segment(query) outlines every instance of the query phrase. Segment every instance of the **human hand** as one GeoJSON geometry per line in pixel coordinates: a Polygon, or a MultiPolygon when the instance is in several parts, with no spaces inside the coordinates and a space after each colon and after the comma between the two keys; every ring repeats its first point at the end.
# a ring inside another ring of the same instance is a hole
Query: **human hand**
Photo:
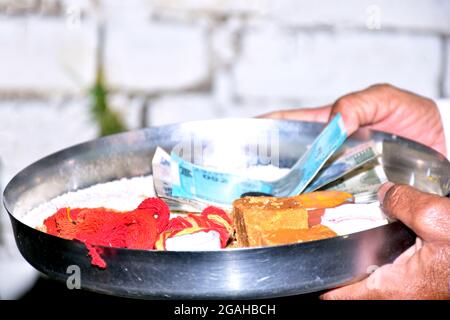
{"type": "Polygon", "coordinates": [[[322,299],[444,299],[450,299],[450,199],[422,192],[409,186],[403,185],[395,185],[389,182],[380,187],[379,198],[383,210],[388,216],[398,219],[414,231],[418,237],[416,243],[402,254],[391,264],[384,265],[377,269],[367,278],[359,282],[330,291],[321,296],[322,299]]]}
{"type": "Polygon", "coordinates": [[[367,126],[376,130],[384,131],[416,141],[431,147],[445,155],[446,147],[443,125],[438,108],[432,100],[386,84],[372,86],[364,90],[348,94],[338,99],[334,104],[318,108],[289,110],[279,111],[263,115],[260,117],[268,118],[323,122],[327,121],[339,112],[341,113],[349,135],[359,128],[367,126]]]}

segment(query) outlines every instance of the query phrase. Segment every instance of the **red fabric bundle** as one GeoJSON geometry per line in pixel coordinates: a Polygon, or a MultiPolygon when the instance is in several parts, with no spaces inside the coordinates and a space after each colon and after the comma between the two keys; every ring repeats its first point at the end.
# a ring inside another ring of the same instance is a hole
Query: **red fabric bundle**
{"type": "Polygon", "coordinates": [[[92,258],[92,264],[103,268],[107,267],[105,261],[100,257],[99,250],[96,246],[101,246],[136,249],[153,249],[159,231],[166,228],[169,220],[170,214],[169,208],[164,201],[158,198],[148,198],[141,203],[136,210],[125,212],[119,212],[104,208],[92,208],[78,209],[63,208],[59,210],[53,215],[44,221],[47,233],[67,239],[72,240],[78,240],[84,243],[89,250],[89,254],[92,258]]]}
{"type": "Polygon", "coordinates": [[[224,211],[216,207],[208,207],[200,214],[190,214],[185,217],[177,217],[170,220],[170,210],[166,203],[158,198],[147,198],[134,211],[122,212],[104,208],[62,208],[44,221],[47,233],[66,239],[80,241],[85,244],[91,257],[91,263],[101,268],[106,268],[106,263],[99,254],[103,253],[101,248],[96,246],[136,249],[165,249],[165,240],[173,236],[198,232],[216,231],[220,234],[221,246],[225,247],[233,231],[231,219],[224,211]]]}
{"type": "Polygon", "coordinates": [[[221,242],[221,247],[224,248],[233,232],[232,222],[230,217],[220,208],[209,206],[199,215],[197,214],[189,214],[185,217],[177,217],[170,220],[163,232],[159,234],[154,247],[159,250],[166,250],[166,239],[173,237],[188,234],[193,234],[199,232],[217,231],[219,233],[221,242]]]}
{"type": "Polygon", "coordinates": [[[151,213],[156,220],[157,224],[157,232],[159,233],[163,231],[166,227],[169,221],[170,217],[170,210],[168,206],[162,199],[156,198],[147,198],[139,205],[137,209],[145,210],[147,212],[151,213]]]}

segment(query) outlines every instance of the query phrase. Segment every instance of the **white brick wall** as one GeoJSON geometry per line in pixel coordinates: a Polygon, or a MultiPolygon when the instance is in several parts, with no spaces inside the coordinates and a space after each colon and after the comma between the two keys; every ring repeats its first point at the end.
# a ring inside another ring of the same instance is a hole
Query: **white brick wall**
{"type": "Polygon", "coordinates": [[[281,102],[277,103],[263,102],[257,100],[241,101],[238,102],[230,101],[223,103],[215,95],[196,94],[186,94],[184,95],[167,96],[149,102],[146,122],[148,126],[152,126],[198,120],[205,120],[217,118],[255,117],[263,114],[282,109],[290,109],[298,107],[297,103],[281,102]]]}
{"type": "Polygon", "coordinates": [[[291,109],[301,107],[303,107],[296,102],[290,101],[278,102],[274,102],[266,101],[255,99],[256,100],[249,99],[230,104],[224,105],[220,105],[221,117],[231,118],[252,117],[256,117],[273,111],[291,109]]]}
{"type": "Polygon", "coordinates": [[[375,16],[379,16],[382,28],[404,28],[422,31],[437,31],[450,34],[450,2],[445,0],[348,0],[339,2],[332,0],[311,1],[307,0],[249,0],[245,1],[233,0],[155,0],[150,2],[154,5],[155,11],[191,13],[199,15],[220,15],[224,16],[243,15],[266,20],[274,20],[278,23],[303,27],[329,27],[333,28],[366,27],[375,16]]]}
{"type": "Polygon", "coordinates": [[[223,67],[227,67],[231,66],[234,62],[236,58],[237,54],[236,46],[238,45],[238,35],[243,26],[242,19],[236,18],[232,18],[227,20],[223,23],[219,24],[212,29],[211,36],[211,47],[213,58],[214,56],[213,62],[215,66],[219,68],[223,67]]]}
{"type": "Polygon", "coordinates": [[[85,100],[75,100],[66,102],[52,101],[5,101],[0,103],[0,155],[3,165],[2,185],[4,186],[13,175],[26,166],[39,159],[62,148],[94,138],[97,134],[96,126],[93,126],[87,104],[85,100]]]}
{"type": "MultiPolygon", "coordinates": [[[[11,104],[4,99],[37,96],[50,100],[37,103],[45,120],[35,140],[51,140],[52,113],[58,115],[64,108],[55,107],[54,98],[61,95],[82,102],[95,77],[96,53],[98,42],[97,23],[105,21],[106,38],[103,45],[106,83],[113,92],[110,98],[112,108],[119,112],[130,130],[145,124],[156,124],[217,117],[253,116],[279,108],[308,107],[333,101],[341,95],[377,82],[389,82],[432,97],[442,94],[450,97],[450,0],[347,0],[339,2],[325,0],[318,2],[303,0],[132,0],[102,0],[95,3],[88,0],[28,0],[19,2],[0,0],[0,115],[8,120],[0,119],[0,124],[9,123],[1,130],[12,136],[22,136],[18,116],[13,116],[11,104]],[[379,18],[380,30],[368,30],[373,18],[379,18]],[[444,40],[447,44],[446,60],[442,49],[444,40]]],[[[35,102],[17,100],[21,115],[26,119],[37,115],[35,102]]],[[[16,155],[18,164],[27,164],[31,156],[18,148],[16,155]]],[[[85,126],[95,134],[97,125],[91,123],[85,126]]],[[[11,143],[0,140],[0,151],[11,143]]],[[[63,147],[73,141],[63,136],[67,141],[57,145],[63,147]]],[[[84,106],[84,112],[89,116],[88,106],[84,106]]]]}
{"type": "Polygon", "coordinates": [[[199,94],[186,94],[184,95],[168,96],[151,101],[148,106],[147,119],[147,125],[161,125],[171,123],[175,123],[194,120],[204,120],[216,118],[220,115],[218,111],[217,104],[210,96],[199,94]]]}
{"type": "MultiPolygon", "coordinates": [[[[12,136],[22,136],[19,120],[6,98],[38,96],[48,99],[38,103],[44,122],[36,140],[51,140],[52,113],[58,115],[64,108],[55,107],[54,97],[63,96],[82,102],[95,77],[96,51],[98,43],[97,22],[105,21],[106,38],[103,45],[106,81],[113,94],[110,98],[112,108],[119,112],[130,129],[139,128],[143,123],[154,124],[218,117],[252,116],[279,108],[308,107],[333,101],[341,95],[377,82],[389,82],[432,97],[442,94],[450,97],[450,0],[347,0],[339,2],[328,0],[318,2],[303,0],[134,0],[127,1],[115,0],[93,2],[88,0],[28,0],[19,2],[0,0],[0,115],[8,120],[0,119],[0,124],[9,123],[1,130],[12,136]],[[380,30],[368,30],[374,18],[379,18],[380,30]],[[446,58],[443,49],[444,40],[447,44],[446,58]]],[[[36,116],[36,102],[16,100],[21,114],[25,119],[36,116]]],[[[25,150],[15,153],[19,164],[26,164],[30,158],[25,150]]],[[[0,142],[0,150],[12,145],[6,140],[0,142]]],[[[95,134],[97,126],[91,123],[85,126],[95,134]]],[[[89,116],[88,106],[84,106],[83,113],[89,116]]],[[[60,146],[70,144],[72,140],[68,138],[60,146]]]]}
{"type": "Polygon", "coordinates": [[[209,72],[209,64],[204,30],[198,26],[187,26],[159,23],[138,23],[125,27],[120,24],[110,26],[107,32],[105,51],[106,76],[108,84],[113,88],[131,91],[141,91],[150,92],[169,90],[180,90],[198,86],[207,81],[209,72]]]}
{"type": "Polygon", "coordinates": [[[438,81],[440,73],[440,42],[438,37],[425,35],[419,36],[391,34],[378,31],[374,32],[309,32],[290,33],[279,29],[264,29],[247,32],[243,38],[242,54],[234,70],[237,95],[244,96],[270,98],[270,97],[307,99],[324,97],[335,98],[346,92],[357,90],[378,82],[388,82],[430,96],[438,96],[438,81]]]}
{"type": "Polygon", "coordinates": [[[35,93],[42,95],[76,93],[84,90],[92,83],[95,67],[95,55],[96,41],[93,22],[85,21],[76,29],[67,28],[65,19],[56,18],[24,17],[2,18],[0,24],[0,92],[35,93]]]}
{"type": "Polygon", "coordinates": [[[143,121],[142,116],[144,111],[143,110],[147,105],[147,98],[140,96],[129,96],[117,93],[110,95],[109,100],[109,105],[112,110],[116,112],[123,121],[127,128],[131,130],[141,128],[143,121]]]}
{"type": "Polygon", "coordinates": [[[150,0],[150,1],[156,10],[160,10],[184,12],[207,15],[222,15],[245,14],[254,14],[259,15],[265,13],[269,2],[269,0],[244,0],[246,1],[238,0],[150,0]]]}
{"type": "Polygon", "coordinates": [[[316,1],[300,0],[295,1],[291,0],[271,0],[267,9],[268,16],[276,20],[280,23],[297,26],[321,26],[335,28],[341,28],[356,27],[365,28],[372,23],[374,18],[379,18],[381,28],[396,29],[409,29],[423,32],[427,31],[436,32],[450,33],[450,1],[444,0],[350,0],[343,1],[327,0],[316,1]]]}

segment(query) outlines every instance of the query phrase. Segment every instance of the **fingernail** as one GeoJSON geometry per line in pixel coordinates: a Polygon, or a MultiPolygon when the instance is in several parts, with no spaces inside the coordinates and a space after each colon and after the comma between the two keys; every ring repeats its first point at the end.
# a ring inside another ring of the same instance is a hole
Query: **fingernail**
{"type": "Polygon", "coordinates": [[[394,185],[394,183],[390,182],[386,182],[379,188],[378,193],[378,198],[380,202],[381,206],[382,205],[386,194],[390,188],[392,188],[394,185]]]}
{"type": "Polygon", "coordinates": [[[416,239],[415,246],[416,251],[420,250],[422,248],[423,242],[421,238],[417,237],[416,239]]]}

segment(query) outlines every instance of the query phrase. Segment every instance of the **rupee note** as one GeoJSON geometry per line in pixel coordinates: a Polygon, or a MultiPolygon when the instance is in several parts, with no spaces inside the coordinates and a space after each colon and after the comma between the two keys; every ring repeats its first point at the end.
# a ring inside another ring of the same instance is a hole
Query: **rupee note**
{"type": "Polygon", "coordinates": [[[305,190],[305,192],[312,192],[334,181],[359,168],[369,162],[373,160],[380,155],[380,151],[378,151],[374,141],[370,141],[359,145],[348,149],[336,157],[331,158],[305,190]]]}

